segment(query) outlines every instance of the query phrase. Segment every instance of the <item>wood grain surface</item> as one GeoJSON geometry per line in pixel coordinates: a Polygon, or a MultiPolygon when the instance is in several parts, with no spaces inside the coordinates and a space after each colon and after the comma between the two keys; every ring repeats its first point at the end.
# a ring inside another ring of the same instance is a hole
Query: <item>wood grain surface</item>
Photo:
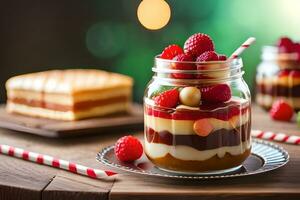
{"type": "Polygon", "coordinates": [[[35,118],[27,116],[15,114],[11,114],[7,113],[5,109],[5,105],[0,105],[0,128],[6,128],[12,130],[38,135],[46,137],[60,138],[65,137],[69,137],[81,135],[100,133],[111,131],[129,129],[142,130],[143,126],[143,114],[141,105],[135,104],[129,113],[117,114],[102,117],[87,119],[76,121],[62,121],[47,119],[39,118],[35,118]]]}
{"type": "MultiPolygon", "coordinates": [[[[187,181],[159,178],[153,178],[142,176],[134,176],[130,174],[121,174],[115,180],[109,181],[103,181],[91,179],[87,177],[80,176],[63,171],[13,158],[2,155],[0,155],[0,200],[13,199],[45,199],[49,200],[72,199],[111,199],[115,200],[138,199],[226,199],[234,200],[241,199],[300,199],[300,146],[281,144],[290,153],[290,162],[282,168],[268,173],[252,176],[220,180],[200,181],[187,181]]],[[[0,143],[12,145],[24,148],[33,151],[45,153],[93,167],[108,168],[98,163],[95,159],[96,153],[104,147],[113,144],[120,136],[128,133],[121,130],[114,132],[107,132],[104,134],[55,139],[40,137],[33,135],[10,131],[4,129],[0,131],[0,143]]],[[[300,135],[300,130],[295,123],[279,122],[274,122],[270,120],[268,115],[261,109],[254,107],[253,112],[253,128],[300,135]]],[[[137,136],[142,138],[142,132],[135,132],[137,136]]]]}

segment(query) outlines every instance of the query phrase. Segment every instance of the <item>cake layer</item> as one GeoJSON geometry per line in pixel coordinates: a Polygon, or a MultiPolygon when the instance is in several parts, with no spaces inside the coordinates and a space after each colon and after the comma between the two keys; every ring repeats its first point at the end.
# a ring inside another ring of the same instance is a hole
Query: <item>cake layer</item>
{"type": "Polygon", "coordinates": [[[192,147],[188,146],[180,145],[172,146],[164,144],[153,143],[149,143],[146,139],[145,141],[145,145],[144,149],[147,156],[152,159],[162,158],[168,155],[168,154],[177,159],[187,161],[204,161],[213,157],[216,156],[219,158],[223,158],[226,154],[227,153],[231,155],[236,156],[243,154],[243,153],[251,148],[251,141],[249,140],[239,144],[240,145],[232,146],[227,146],[209,150],[206,150],[200,151],[192,147]]]}
{"type": "Polygon", "coordinates": [[[225,129],[221,129],[211,132],[208,136],[204,137],[193,134],[194,135],[175,135],[167,131],[156,132],[152,129],[148,127],[145,128],[145,139],[150,143],[156,143],[170,145],[175,146],[180,145],[189,146],[201,151],[206,150],[213,149],[226,146],[235,146],[250,139],[250,123],[247,123],[238,128],[229,130],[225,129]]]}
{"type": "Polygon", "coordinates": [[[6,83],[6,90],[22,90],[40,92],[48,93],[71,94],[81,93],[101,90],[108,89],[113,89],[117,87],[125,86],[130,87],[133,85],[133,81],[130,77],[123,75],[115,73],[111,73],[99,70],[89,69],[72,69],[68,70],[56,70],[40,72],[22,75],[16,76],[9,79],[6,83]]]}
{"type": "Polygon", "coordinates": [[[48,102],[31,99],[18,98],[8,99],[8,101],[16,104],[20,104],[32,107],[36,107],[43,108],[51,110],[66,112],[69,111],[78,111],[87,110],[95,107],[108,105],[112,104],[125,102],[129,102],[129,97],[125,96],[120,96],[118,97],[109,98],[105,99],[93,100],[78,102],[72,105],[64,105],[48,102]]]}
{"type": "MultiPolygon", "coordinates": [[[[196,120],[180,120],[161,118],[144,114],[144,117],[145,125],[150,128],[157,132],[166,131],[167,131],[174,135],[194,135],[196,134],[193,128],[195,121],[196,120]]],[[[210,123],[214,128],[214,131],[222,129],[230,130],[240,126],[246,123],[250,120],[250,113],[248,112],[243,113],[245,114],[240,115],[236,115],[227,120],[222,120],[214,118],[207,118],[210,123]]]]}
{"type": "Polygon", "coordinates": [[[128,96],[128,98],[131,98],[131,87],[123,86],[122,87],[118,87],[114,89],[105,89],[96,91],[88,92],[84,92],[78,93],[71,95],[67,94],[49,93],[39,92],[24,90],[9,90],[7,91],[7,95],[8,99],[21,98],[26,99],[29,101],[33,100],[36,101],[41,101],[63,105],[73,105],[78,102],[92,101],[96,100],[114,98],[112,97],[117,97],[128,96]]]}
{"type": "Polygon", "coordinates": [[[300,108],[300,97],[294,97],[276,96],[276,97],[266,94],[257,93],[256,96],[256,101],[258,104],[267,108],[270,108],[272,106],[273,102],[279,99],[281,99],[287,102],[296,110],[300,108]]]}
{"type": "Polygon", "coordinates": [[[288,96],[295,97],[300,97],[300,85],[286,86],[281,85],[279,84],[267,85],[263,83],[257,83],[257,92],[259,93],[266,94],[274,96],[283,96],[290,97],[288,96]]]}
{"type": "Polygon", "coordinates": [[[8,102],[6,108],[8,112],[13,113],[17,113],[27,115],[34,117],[41,117],[60,120],[76,120],[80,119],[106,115],[112,113],[120,112],[124,112],[128,111],[130,107],[130,103],[127,102],[123,102],[106,105],[94,107],[90,109],[79,111],[74,112],[72,111],[65,111],[67,112],[53,110],[37,107],[33,107],[22,104],[17,104],[12,102],[8,102]]]}
{"type": "Polygon", "coordinates": [[[250,154],[251,149],[249,147],[244,153],[237,155],[232,155],[228,153],[225,154],[224,157],[220,158],[216,155],[208,159],[203,161],[185,160],[178,159],[169,154],[163,157],[157,158],[152,158],[148,156],[149,159],[158,167],[181,172],[204,172],[218,170],[230,169],[231,168],[236,167],[242,164],[250,154]]]}

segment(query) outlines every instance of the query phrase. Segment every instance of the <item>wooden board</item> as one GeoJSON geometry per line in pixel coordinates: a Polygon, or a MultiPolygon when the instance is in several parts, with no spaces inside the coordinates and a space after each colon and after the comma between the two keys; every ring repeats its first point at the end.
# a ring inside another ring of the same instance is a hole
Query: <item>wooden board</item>
{"type": "Polygon", "coordinates": [[[0,128],[4,128],[21,132],[34,134],[42,136],[55,138],[77,136],[79,135],[108,132],[118,130],[142,130],[143,126],[143,110],[141,105],[136,104],[132,106],[130,113],[123,114],[119,114],[96,118],[87,119],[76,121],[62,121],[24,116],[25,115],[11,114],[7,113],[5,109],[5,105],[0,105],[0,128]]]}
{"type": "MultiPolygon", "coordinates": [[[[66,199],[83,200],[88,199],[111,200],[166,199],[181,199],[179,200],[204,199],[241,200],[246,199],[265,200],[263,199],[278,200],[287,199],[292,200],[300,199],[300,146],[277,143],[285,148],[290,153],[290,162],[285,166],[275,171],[258,175],[228,179],[218,180],[188,181],[169,179],[152,178],[143,176],[135,176],[131,174],[121,174],[112,182],[97,180],[92,179],[45,166],[39,165],[21,160],[0,155],[0,200],[21,199],[33,199],[62,200],[66,199]]],[[[54,140],[29,134],[23,134],[13,131],[2,129],[0,132],[0,143],[21,147],[32,151],[44,153],[76,162],[91,167],[105,168],[95,160],[95,156],[98,151],[103,148],[114,143],[120,137],[128,132],[121,129],[117,132],[106,134],[100,134],[88,135],[84,137],[73,137],[60,140],[54,140]]],[[[267,113],[257,107],[253,107],[253,128],[300,135],[300,130],[294,122],[276,122],[272,121],[267,113]]],[[[143,132],[129,132],[141,138],[143,138],[143,132]]]]}

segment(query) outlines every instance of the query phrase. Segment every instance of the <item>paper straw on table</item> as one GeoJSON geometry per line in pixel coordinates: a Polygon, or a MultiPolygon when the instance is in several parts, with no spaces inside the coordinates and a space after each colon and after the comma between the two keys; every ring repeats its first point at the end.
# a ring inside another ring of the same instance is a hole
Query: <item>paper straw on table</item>
{"type": "Polygon", "coordinates": [[[18,158],[22,158],[22,159],[40,164],[47,165],[56,168],[63,169],[70,172],[86,176],[97,179],[99,179],[117,174],[117,173],[110,171],[108,171],[96,169],[91,168],[71,162],[64,160],[58,159],[48,155],[45,155],[33,152],[30,152],[20,148],[13,147],[8,145],[0,144],[0,153],[3,154],[18,158]]]}
{"type": "Polygon", "coordinates": [[[299,136],[291,135],[287,135],[283,133],[275,133],[270,131],[252,130],[251,132],[251,136],[256,138],[269,140],[271,141],[275,141],[289,144],[300,145],[300,138],[299,136]]]}
{"type": "Polygon", "coordinates": [[[234,59],[238,57],[240,56],[238,55],[241,55],[245,50],[246,49],[252,44],[254,43],[256,39],[253,37],[251,37],[247,39],[239,48],[235,50],[229,58],[230,59],[234,59]]]}

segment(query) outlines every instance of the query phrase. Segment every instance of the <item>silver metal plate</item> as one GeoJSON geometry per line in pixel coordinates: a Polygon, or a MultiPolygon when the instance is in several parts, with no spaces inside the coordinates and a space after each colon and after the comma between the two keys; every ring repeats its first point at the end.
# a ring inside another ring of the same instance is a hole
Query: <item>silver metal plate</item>
{"type": "Polygon", "coordinates": [[[175,173],[163,170],[156,167],[147,159],[144,154],[141,158],[136,161],[132,163],[127,163],[121,162],[115,157],[114,150],[114,146],[110,146],[105,148],[97,154],[96,159],[100,162],[108,166],[121,170],[141,175],[146,175],[150,176],[171,178],[186,179],[213,179],[222,178],[237,177],[257,174],[267,172],[276,169],[285,165],[289,160],[289,154],[281,147],[273,143],[261,140],[253,139],[251,155],[247,159],[242,165],[242,166],[233,171],[221,173],[216,173],[196,174],[191,174],[175,173]]]}

